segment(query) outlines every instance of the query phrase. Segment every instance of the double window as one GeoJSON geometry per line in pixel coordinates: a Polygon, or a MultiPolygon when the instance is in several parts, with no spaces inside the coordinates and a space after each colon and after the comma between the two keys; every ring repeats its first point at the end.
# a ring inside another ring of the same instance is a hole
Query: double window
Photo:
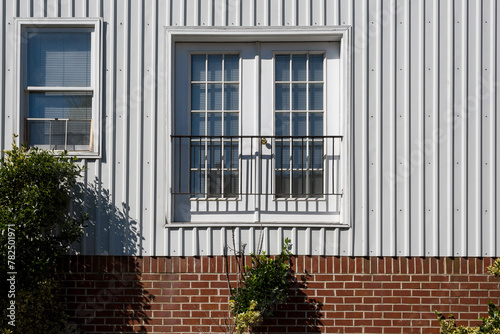
{"type": "Polygon", "coordinates": [[[173,134],[171,140],[173,168],[172,188],[173,221],[208,222],[282,222],[299,221],[332,222],[332,216],[340,215],[344,182],[342,165],[343,131],[338,84],[340,80],[339,61],[339,42],[319,43],[225,43],[203,44],[178,43],[175,56],[175,97],[173,134]]]}
{"type": "Polygon", "coordinates": [[[20,23],[21,37],[21,99],[22,131],[25,142],[31,147],[37,147],[45,149],[66,150],[71,154],[84,155],[96,155],[99,151],[99,94],[99,32],[100,28],[98,20],[76,24],[56,24],[52,21],[37,23],[27,20],[20,23]]]}

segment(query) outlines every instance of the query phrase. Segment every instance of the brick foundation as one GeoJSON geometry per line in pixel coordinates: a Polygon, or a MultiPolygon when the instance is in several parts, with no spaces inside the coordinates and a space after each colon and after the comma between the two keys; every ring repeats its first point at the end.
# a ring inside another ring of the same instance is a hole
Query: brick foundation
{"type": "MultiPolygon", "coordinates": [[[[434,310],[454,314],[459,324],[476,325],[479,317],[486,315],[489,300],[498,305],[500,301],[500,281],[487,274],[486,267],[494,261],[490,258],[365,258],[300,256],[292,258],[296,282],[289,303],[283,306],[275,318],[267,321],[261,328],[261,332],[283,333],[440,333],[434,310]]],[[[199,333],[221,332],[227,317],[228,286],[225,273],[225,261],[223,257],[123,257],[101,256],[68,256],[61,268],[71,319],[80,324],[86,333],[199,333]]],[[[234,272],[235,263],[228,263],[230,272],[234,272]]]]}

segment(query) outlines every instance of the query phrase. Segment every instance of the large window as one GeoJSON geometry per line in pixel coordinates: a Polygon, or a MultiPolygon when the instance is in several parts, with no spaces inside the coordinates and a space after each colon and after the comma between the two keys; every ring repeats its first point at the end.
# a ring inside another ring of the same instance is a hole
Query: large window
{"type": "Polygon", "coordinates": [[[76,25],[72,25],[37,24],[27,21],[21,24],[21,79],[22,92],[21,101],[22,129],[24,140],[29,146],[46,149],[65,150],[77,155],[97,154],[99,146],[99,47],[99,21],[76,25]]]}
{"type": "Polygon", "coordinates": [[[176,44],[173,117],[171,138],[172,180],[170,190],[172,202],[172,222],[226,223],[249,222],[274,223],[341,223],[345,190],[345,146],[340,87],[340,42],[305,42],[301,43],[182,43],[176,44]]]}

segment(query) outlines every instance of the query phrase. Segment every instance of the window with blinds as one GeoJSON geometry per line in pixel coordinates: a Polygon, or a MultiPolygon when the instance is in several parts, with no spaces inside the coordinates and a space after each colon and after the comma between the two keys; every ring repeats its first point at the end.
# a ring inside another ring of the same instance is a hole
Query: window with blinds
{"type": "Polygon", "coordinates": [[[26,43],[25,58],[26,73],[25,78],[25,137],[29,146],[47,149],[74,151],[93,151],[93,139],[95,100],[95,90],[93,69],[93,28],[66,28],[62,29],[54,28],[27,28],[24,35],[26,43]]]}

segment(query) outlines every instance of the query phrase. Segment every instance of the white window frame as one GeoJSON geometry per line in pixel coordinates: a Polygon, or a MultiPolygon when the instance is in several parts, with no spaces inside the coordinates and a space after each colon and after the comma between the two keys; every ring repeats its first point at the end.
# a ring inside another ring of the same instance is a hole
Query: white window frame
{"type": "Polygon", "coordinates": [[[292,226],[319,227],[330,226],[351,227],[351,196],[352,182],[350,169],[352,165],[351,161],[350,134],[352,112],[351,47],[351,26],[335,26],[333,27],[266,27],[259,28],[237,27],[226,28],[220,27],[193,27],[189,28],[181,27],[166,27],[166,49],[165,66],[166,72],[170,74],[170,79],[165,82],[165,87],[160,87],[161,91],[167,91],[163,103],[167,121],[165,146],[167,150],[166,163],[166,178],[165,197],[167,202],[166,211],[166,223],[170,226],[191,226],[189,227],[218,225],[239,226],[247,223],[205,223],[173,222],[173,195],[171,195],[173,171],[171,134],[175,133],[173,128],[175,104],[175,65],[176,43],[185,42],[225,43],[230,42],[286,42],[290,43],[311,42],[340,42],[340,90],[339,94],[342,132],[344,136],[342,154],[342,177],[344,184],[342,191],[343,202],[340,214],[340,219],[333,222],[323,223],[298,222],[292,221],[285,223],[263,223],[267,226],[292,226]]]}
{"type": "Polygon", "coordinates": [[[28,100],[29,92],[33,92],[37,91],[44,92],[50,91],[65,92],[92,92],[92,111],[91,146],[89,151],[68,151],[68,155],[83,158],[101,158],[102,124],[102,88],[102,18],[38,18],[34,19],[28,18],[15,18],[15,35],[17,39],[15,46],[16,72],[16,90],[17,96],[15,96],[16,110],[14,123],[18,136],[18,140],[24,142],[26,138],[25,121],[24,121],[28,114],[28,100]],[[27,80],[27,40],[26,33],[33,31],[74,31],[79,29],[84,30],[91,30],[91,80],[90,87],[28,87],[27,80]]]}

